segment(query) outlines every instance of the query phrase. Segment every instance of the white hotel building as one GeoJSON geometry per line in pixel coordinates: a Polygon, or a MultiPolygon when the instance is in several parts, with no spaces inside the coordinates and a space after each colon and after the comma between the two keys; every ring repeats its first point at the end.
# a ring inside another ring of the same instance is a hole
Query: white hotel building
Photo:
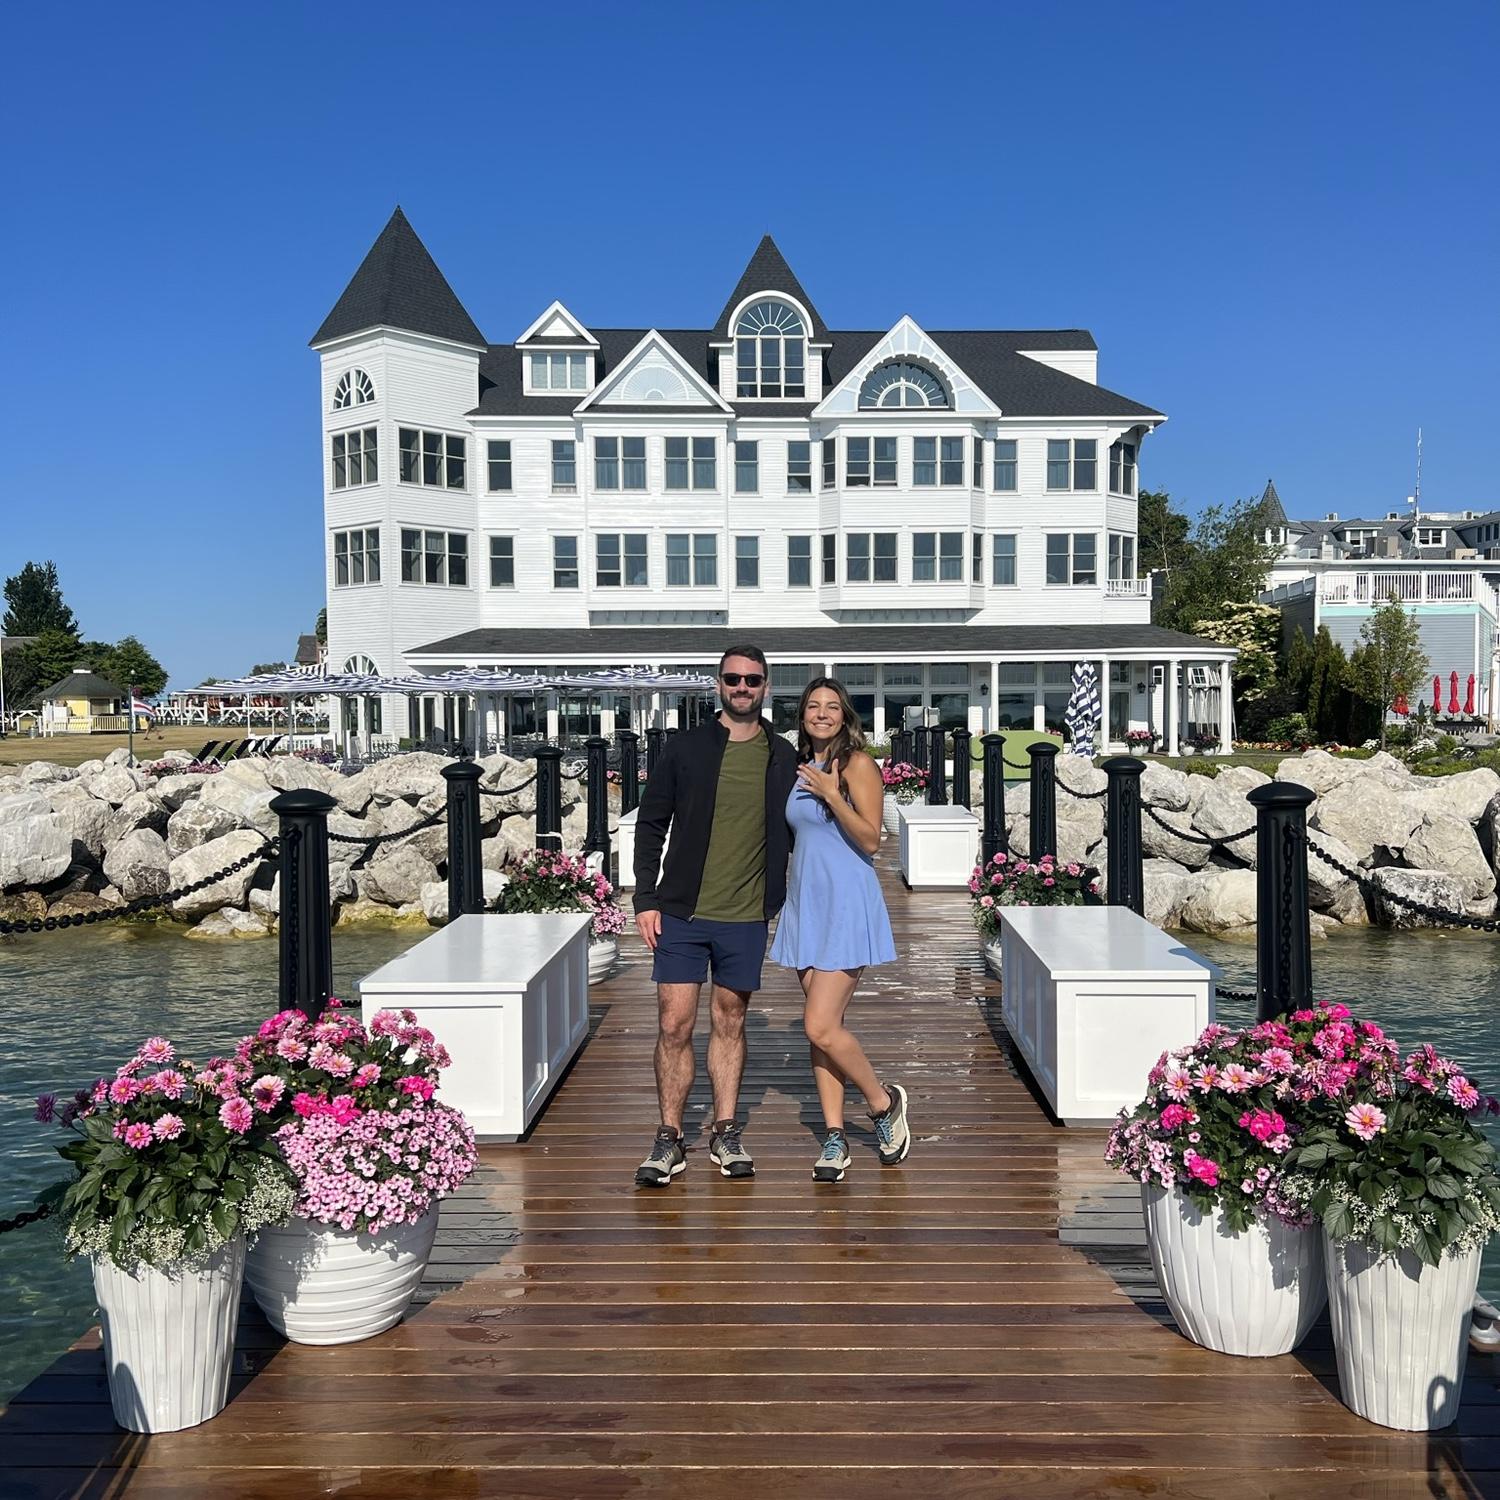
{"type": "MultiPolygon", "coordinates": [[[[311,343],[320,356],[330,667],[391,675],[490,665],[522,669],[713,668],[726,643],[756,641],[770,657],[776,721],[784,726],[808,677],[828,671],[844,679],[876,738],[915,716],[975,730],[1059,725],[1075,660],[1097,663],[1107,739],[1150,725],[1172,745],[1194,730],[1231,739],[1229,695],[1218,690],[1232,650],[1150,625],[1149,583],[1138,574],[1136,497],[1141,445],[1164,415],[1097,384],[1097,346],[1086,331],[927,331],[906,315],[884,330],[830,330],[770,238],[763,239],[713,325],[692,330],[593,327],[556,301],[510,343],[487,342],[398,208],[311,343]]],[[[469,731],[463,703],[395,697],[350,704],[357,732],[407,736],[469,731]]],[[[553,703],[546,730],[611,730],[626,703],[553,703]]]]}

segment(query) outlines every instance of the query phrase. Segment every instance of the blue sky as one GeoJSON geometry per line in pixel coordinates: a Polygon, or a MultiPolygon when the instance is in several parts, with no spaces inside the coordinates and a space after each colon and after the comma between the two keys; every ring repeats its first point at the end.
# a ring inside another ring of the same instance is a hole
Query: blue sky
{"type": "Polygon", "coordinates": [[[289,654],[323,602],[319,425],[311,335],[398,201],[489,338],[512,339],[554,296],[599,325],[707,326],[763,232],[772,231],[831,326],[886,327],[904,312],[930,327],[1088,326],[1101,344],[1100,382],[1167,411],[1171,420],[1144,448],[1142,478],[1192,508],[1259,491],[1270,475],[1293,514],[1385,512],[1411,491],[1416,427],[1424,428],[1423,502],[1434,509],[1500,505],[1493,458],[1500,211],[1493,90],[1500,12],[1493,4],[1336,6],[739,4],[395,5],[368,0],[351,7],[15,6],[2,25],[9,68],[0,113],[7,158],[0,391],[13,445],[0,480],[0,574],[52,557],[87,635],[140,635],[184,686],[289,654]]]}

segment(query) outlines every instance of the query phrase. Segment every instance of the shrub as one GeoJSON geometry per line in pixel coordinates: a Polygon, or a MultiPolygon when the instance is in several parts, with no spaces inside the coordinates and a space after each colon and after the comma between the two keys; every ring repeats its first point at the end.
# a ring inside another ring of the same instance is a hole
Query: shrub
{"type": "Polygon", "coordinates": [[[1270,741],[1288,745],[1295,748],[1303,748],[1313,743],[1314,736],[1304,714],[1292,713],[1270,721],[1264,728],[1264,738],[1270,741]]]}
{"type": "Polygon", "coordinates": [[[1221,767],[1217,762],[1205,759],[1190,758],[1183,761],[1179,769],[1189,775],[1204,776],[1212,779],[1219,775],[1221,767]]]}

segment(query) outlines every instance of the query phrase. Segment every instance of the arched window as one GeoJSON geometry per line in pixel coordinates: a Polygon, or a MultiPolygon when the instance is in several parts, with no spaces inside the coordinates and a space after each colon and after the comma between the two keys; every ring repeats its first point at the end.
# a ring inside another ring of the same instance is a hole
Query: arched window
{"type": "Polygon", "coordinates": [[[947,391],[936,375],[926,367],[908,362],[890,362],[877,367],[867,378],[861,388],[858,405],[862,409],[891,408],[946,408],[950,404],[947,391]]]}
{"type": "Polygon", "coordinates": [[[751,305],[740,315],[735,328],[737,393],[739,397],[803,398],[805,394],[806,330],[802,317],[790,306],[779,301],[765,300],[751,305]]]}
{"type": "Polygon", "coordinates": [[[366,372],[360,369],[356,369],[343,374],[336,387],[333,405],[335,410],[345,409],[352,406],[369,403],[375,401],[375,389],[372,381],[366,372]]]}
{"type": "Polygon", "coordinates": [[[343,673],[351,675],[374,676],[379,674],[374,660],[367,656],[361,654],[348,657],[344,662],[343,673]]]}

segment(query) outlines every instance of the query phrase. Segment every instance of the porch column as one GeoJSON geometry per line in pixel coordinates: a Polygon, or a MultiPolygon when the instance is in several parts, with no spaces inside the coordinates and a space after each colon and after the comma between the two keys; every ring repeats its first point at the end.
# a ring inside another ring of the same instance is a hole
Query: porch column
{"type": "Polygon", "coordinates": [[[1227,754],[1232,751],[1234,727],[1230,663],[1226,661],[1220,664],[1220,703],[1219,726],[1220,753],[1227,754]]]}
{"type": "Polygon", "coordinates": [[[1097,741],[1097,747],[1101,752],[1110,745],[1110,717],[1112,685],[1110,680],[1111,662],[1109,656],[1104,656],[1099,661],[1100,703],[1100,718],[1097,741]]]}
{"type": "Polygon", "coordinates": [[[989,716],[986,722],[986,730],[993,733],[998,727],[999,664],[998,659],[992,659],[989,664],[989,716]]]}
{"type": "Polygon", "coordinates": [[[1177,695],[1178,689],[1178,660],[1170,657],[1166,663],[1163,709],[1164,727],[1167,754],[1173,756],[1180,755],[1179,733],[1180,705],[1177,695]]]}
{"type": "Polygon", "coordinates": [[[871,737],[876,742],[884,740],[886,736],[884,701],[884,686],[883,663],[877,662],[874,667],[874,705],[872,714],[871,737]]]}

